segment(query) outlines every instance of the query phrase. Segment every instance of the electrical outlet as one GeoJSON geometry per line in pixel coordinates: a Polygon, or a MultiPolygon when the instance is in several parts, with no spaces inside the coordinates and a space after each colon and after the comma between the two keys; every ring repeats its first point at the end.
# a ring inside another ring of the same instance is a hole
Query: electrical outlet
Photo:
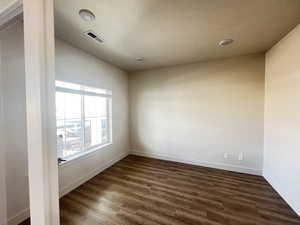
{"type": "Polygon", "coordinates": [[[243,161],[244,160],[244,156],[243,153],[239,153],[238,158],[239,161],[243,161]]]}

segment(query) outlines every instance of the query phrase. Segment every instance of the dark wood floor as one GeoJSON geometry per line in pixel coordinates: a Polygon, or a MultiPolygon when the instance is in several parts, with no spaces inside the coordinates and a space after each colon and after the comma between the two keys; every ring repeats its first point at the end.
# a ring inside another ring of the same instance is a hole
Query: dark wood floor
{"type": "MultiPolygon", "coordinates": [[[[68,225],[295,225],[300,225],[300,219],[262,177],[236,173],[202,167],[188,165],[134,156],[129,156],[92,179],[61,199],[61,225],[68,225]]],[[[24,225],[29,223],[25,221],[24,225]]]]}

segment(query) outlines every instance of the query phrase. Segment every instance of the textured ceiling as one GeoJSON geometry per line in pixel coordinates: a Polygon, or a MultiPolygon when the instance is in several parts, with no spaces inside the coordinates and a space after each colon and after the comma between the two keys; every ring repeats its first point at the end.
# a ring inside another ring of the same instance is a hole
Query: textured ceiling
{"type": "Polygon", "coordinates": [[[55,28],[57,36],[90,53],[125,70],[132,71],[215,59],[266,51],[271,47],[300,22],[300,0],[173,0],[55,0],[55,28]],[[96,20],[92,22],[83,21],[78,15],[79,9],[90,9],[96,16],[96,20]],[[93,30],[103,38],[105,43],[101,44],[88,39],[81,34],[88,30],[93,30]],[[235,40],[234,44],[226,47],[218,47],[217,43],[224,38],[231,38],[235,40]],[[145,58],[144,62],[137,62],[138,57],[145,58]]]}

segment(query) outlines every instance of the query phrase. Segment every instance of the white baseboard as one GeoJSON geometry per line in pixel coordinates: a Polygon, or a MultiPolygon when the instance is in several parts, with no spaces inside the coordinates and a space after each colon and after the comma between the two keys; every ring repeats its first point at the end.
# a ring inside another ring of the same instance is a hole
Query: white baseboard
{"type": "Polygon", "coordinates": [[[24,209],[18,213],[14,216],[9,218],[7,224],[10,225],[18,225],[25,220],[30,217],[30,212],[29,208],[25,208],[27,209],[24,209]]]}
{"type": "Polygon", "coordinates": [[[234,172],[244,173],[249,174],[262,176],[262,170],[244,167],[234,165],[219,163],[214,163],[196,160],[187,160],[180,158],[168,155],[163,154],[159,154],[148,152],[144,152],[133,150],[129,154],[135,155],[148,157],[158,159],[171,161],[176,162],[183,163],[200,166],[219,169],[226,170],[234,172]]]}
{"type": "MultiPolygon", "coordinates": [[[[100,166],[89,173],[82,176],[71,184],[68,185],[64,187],[60,190],[60,197],[62,197],[86,182],[95,176],[113,165],[117,162],[129,155],[129,154],[130,153],[126,152],[120,155],[119,155],[105,164],[106,165],[100,165],[100,166]]],[[[17,225],[25,220],[30,217],[30,212],[29,208],[26,208],[18,213],[14,216],[8,219],[8,225],[17,225]]]]}
{"type": "Polygon", "coordinates": [[[95,176],[113,165],[117,162],[129,155],[129,153],[127,152],[122,154],[121,154],[111,160],[104,165],[102,165],[98,168],[95,169],[88,174],[86,174],[78,178],[77,180],[70,184],[64,187],[60,190],[60,197],[62,197],[78,187],[86,182],[95,176]]]}

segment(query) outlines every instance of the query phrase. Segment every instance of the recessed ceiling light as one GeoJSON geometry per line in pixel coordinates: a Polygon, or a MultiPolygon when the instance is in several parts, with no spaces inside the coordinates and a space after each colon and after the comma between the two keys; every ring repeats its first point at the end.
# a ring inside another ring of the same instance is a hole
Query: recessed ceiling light
{"type": "Polygon", "coordinates": [[[136,61],[140,62],[144,62],[145,59],[142,57],[138,57],[140,58],[136,58],[136,61]]]}
{"type": "Polygon", "coordinates": [[[95,15],[90,10],[86,9],[81,9],[79,12],[79,14],[83,20],[90,22],[91,21],[95,20],[95,15]]]}
{"type": "Polygon", "coordinates": [[[231,44],[235,41],[233,39],[223,39],[225,40],[221,40],[219,43],[219,46],[223,46],[221,47],[226,46],[231,44]]]}

